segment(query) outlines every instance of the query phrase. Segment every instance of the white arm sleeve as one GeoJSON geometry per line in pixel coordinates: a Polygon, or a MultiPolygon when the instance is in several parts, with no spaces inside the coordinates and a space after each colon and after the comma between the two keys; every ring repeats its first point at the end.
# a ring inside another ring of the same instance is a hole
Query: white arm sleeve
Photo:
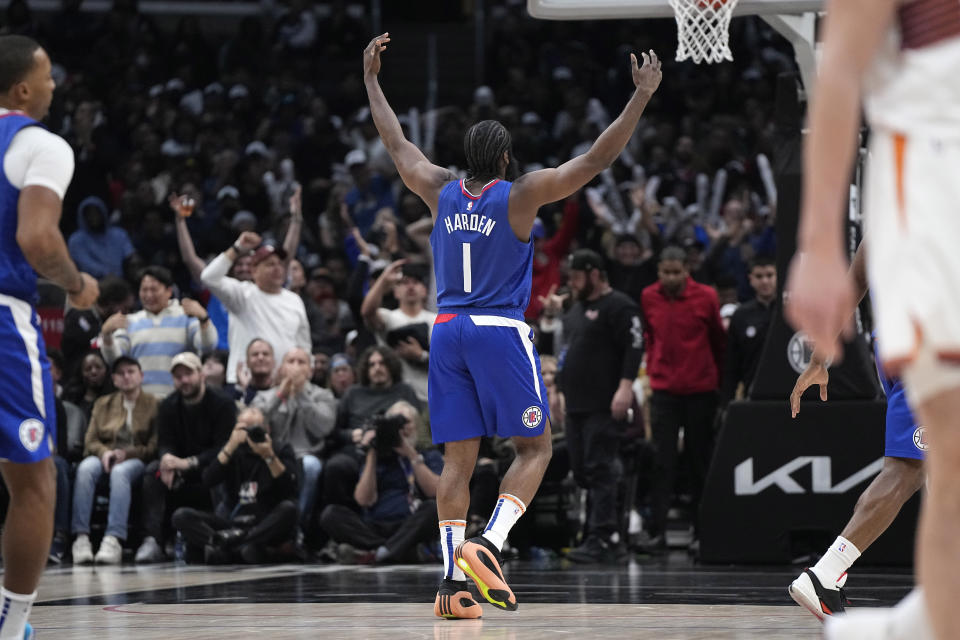
{"type": "Polygon", "coordinates": [[[74,153],[69,144],[60,137],[39,126],[28,126],[19,131],[13,138],[3,160],[3,170],[9,182],[18,189],[31,185],[47,187],[56,193],[62,200],[71,180],[74,169],[74,153]]]}

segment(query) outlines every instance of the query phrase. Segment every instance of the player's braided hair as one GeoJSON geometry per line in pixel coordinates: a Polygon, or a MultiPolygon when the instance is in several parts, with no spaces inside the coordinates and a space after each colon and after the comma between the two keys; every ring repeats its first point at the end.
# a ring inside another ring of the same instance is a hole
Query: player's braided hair
{"type": "Polygon", "coordinates": [[[468,178],[474,180],[487,180],[500,177],[500,162],[504,152],[508,152],[512,165],[512,139],[510,134],[502,124],[494,120],[484,120],[475,124],[468,129],[464,138],[464,150],[466,158],[468,178]]]}

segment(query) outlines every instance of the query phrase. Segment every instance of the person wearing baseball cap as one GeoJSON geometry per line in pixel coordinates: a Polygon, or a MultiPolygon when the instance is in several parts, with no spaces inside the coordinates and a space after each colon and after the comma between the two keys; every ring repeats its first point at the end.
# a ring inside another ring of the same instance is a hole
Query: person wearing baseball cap
{"type": "MultiPolygon", "coordinates": [[[[564,335],[568,345],[560,380],[566,398],[567,418],[565,429],[571,465],[578,482],[588,493],[588,534],[581,545],[570,551],[566,557],[574,562],[593,563],[616,562],[623,559],[625,551],[621,542],[614,540],[618,527],[617,492],[621,479],[621,466],[614,463],[619,455],[622,431],[633,419],[634,396],[632,387],[640,366],[643,342],[639,307],[630,297],[610,286],[606,271],[606,262],[600,254],[590,249],[579,249],[569,257],[569,286],[575,303],[562,317],[564,335]]],[[[544,313],[560,315],[563,296],[547,296],[544,313]]]]}
{"type": "Polygon", "coordinates": [[[158,445],[157,456],[145,469],[141,492],[141,525],[146,536],[137,551],[135,559],[138,564],[164,561],[164,536],[170,525],[164,516],[180,506],[191,505],[212,509],[209,494],[202,481],[203,471],[216,456],[220,447],[229,437],[235,423],[236,407],[233,401],[222,392],[206,386],[201,359],[196,353],[185,351],[172,357],[169,369],[174,380],[175,390],[160,403],[156,415],[156,424],[158,445]]]}
{"type": "Polygon", "coordinates": [[[238,366],[242,361],[247,347],[254,338],[262,338],[272,345],[277,353],[285,353],[297,346],[310,353],[312,344],[309,322],[304,302],[298,294],[286,289],[288,252],[284,247],[265,244],[257,233],[243,232],[231,247],[215,258],[201,273],[201,280],[216,296],[230,313],[231,330],[226,380],[228,385],[236,385],[238,366]],[[240,256],[251,255],[253,282],[241,281],[227,275],[231,266],[240,256]]]}

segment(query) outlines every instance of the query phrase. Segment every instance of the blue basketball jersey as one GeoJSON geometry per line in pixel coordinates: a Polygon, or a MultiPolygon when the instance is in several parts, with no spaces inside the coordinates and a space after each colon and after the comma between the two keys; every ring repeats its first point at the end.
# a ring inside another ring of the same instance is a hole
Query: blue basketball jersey
{"type": "MultiPolygon", "coordinates": [[[[0,292],[33,303],[37,297],[36,274],[24,256],[16,240],[16,235],[18,220],[18,208],[19,190],[10,183],[3,171],[0,171],[0,292]]],[[[40,124],[31,118],[15,111],[0,116],[0,158],[5,155],[15,134],[25,127],[40,124]]]]}
{"type": "Polygon", "coordinates": [[[508,217],[508,201],[512,183],[500,180],[489,182],[477,196],[470,194],[461,180],[448,183],[440,192],[436,222],[430,238],[433,252],[438,296],[438,310],[442,313],[477,313],[482,311],[521,320],[530,300],[534,243],[518,240],[510,225],[508,217]]]}
{"type": "Polygon", "coordinates": [[[906,391],[902,379],[889,377],[884,370],[878,344],[875,339],[874,350],[877,370],[880,381],[887,399],[884,456],[918,459],[923,459],[929,446],[924,427],[918,425],[908,403],[906,391]]]}
{"type": "MultiPolygon", "coordinates": [[[[18,206],[20,190],[10,183],[4,172],[0,170],[0,350],[4,359],[0,374],[0,459],[21,463],[32,463],[50,456],[55,446],[56,415],[52,379],[39,319],[32,305],[37,297],[37,275],[24,256],[17,242],[18,206]]],[[[0,115],[0,158],[4,157],[16,133],[28,126],[40,125],[35,120],[17,112],[0,115]]]]}

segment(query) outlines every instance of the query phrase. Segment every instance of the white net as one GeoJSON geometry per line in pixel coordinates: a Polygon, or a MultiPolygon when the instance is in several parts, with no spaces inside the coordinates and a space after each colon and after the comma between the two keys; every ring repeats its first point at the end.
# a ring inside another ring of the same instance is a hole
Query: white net
{"type": "Polygon", "coordinates": [[[725,60],[732,61],[732,55],[729,46],[729,23],[738,0],[669,0],[670,6],[674,9],[678,32],[678,44],[676,60],[681,61],[689,59],[696,63],[718,63],[725,60]]]}

